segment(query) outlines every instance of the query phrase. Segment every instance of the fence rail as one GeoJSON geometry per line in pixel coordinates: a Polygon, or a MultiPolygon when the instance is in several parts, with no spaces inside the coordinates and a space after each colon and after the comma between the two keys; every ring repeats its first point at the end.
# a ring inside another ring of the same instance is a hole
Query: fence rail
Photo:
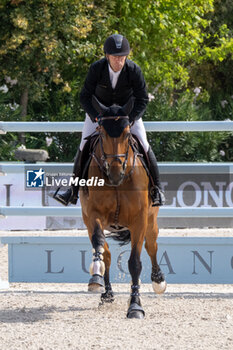
{"type": "MultiPolygon", "coordinates": [[[[144,121],[146,131],[151,132],[157,131],[158,132],[195,132],[228,131],[233,131],[233,121],[228,120],[226,121],[168,121],[164,122],[156,121],[144,121]]],[[[0,134],[5,134],[8,132],[81,132],[83,128],[84,122],[15,122],[0,122],[0,134]]]]}
{"type": "MultiPolygon", "coordinates": [[[[163,218],[207,218],[211,217],[218,218],[233,218],[233,208],[229,207],[215,207],[209,208],[201,207],[203,208],[195,207],[161,207],[159,211],[158,217],[163,218]]],[[[82,217],[82,212],[80,207],[69,207],[65,208],[61,207],[17,207],[11,206],[13,207],[2,206],[0,209],[0,217],[13,216],[43,216],[50,217],[48,216],[67,217],[82,217]]]]}
{"type": "MultiPolygon", "coordinates": [[[[227,162],[219,163],[215,162],[211,163],[207,163],[175,162],[158,162],[160,174],[233,174],[233,163],[227,162]]],[[[29,168],[38,169],[42,168],[46,173],[54,173],[71,174],[73,170],[73,163],[60,163],[38,162],[33,164],[24,162],[0,162],[0,175],[4,175],[10,173],[22,173],[29,169],[29,168]]]]}
{"type": "MultiPolygon", "coordinates": [[[[179,131],[186,132],[194,132],[225,131],[229,132],[233,131],[233,121],[228,120],[226,121],[182,121],[154,122],[144,121],[146,131],[169,132],[175,132],[179,131]]],[[[8,132],[81,132],[84,124],[83,122],[0,122],[0,134],[4,134],[8,132]]],[[[184,218],[188,217],[197,218],[205,218],[209,217],[222,218],[233,218],[233,208],[223,207],[212,208],[186,207],[162,207],[159,212],[159,217],[168,218],[184,218]]],[[[81,217],[81,208],[39,207],[0,207],[0,217],[13,216],[70,216],[81,217]]],[[[165,163],[160,165],[162,169],[161,173],[183,173],[185,166],[186,168],[185,173],[193,173],[193,171],[200,173],[224,173],[233,174],[233,163],[217,164],[219,163],[201,164],[190,163],[184,164],[165,163]],[[196,168],[194,171],[194,164],[196,168]]],[[[8,172],[18,172],[27,166],[32,166],[32,164],[21,163],[13,164],[0,163],[0,175],[4,175],[8,172]]],[[[71,173],[72,164],[59,164],[37,163],[36,167],[40,166],[46,169],[56,169],[56,171],[71,173]]]]}
{"type": "MultiPolygon", "coordinates": [[[[224,240],[225,247],[221,242],[214,240],[208,241],[208,254],[214,254],[217,249],[216,256],[221,258],[218,262],[222,264],[220,270],[212,271],[212,266],[209,266],[200,255],[197,249],[203,250],[203,244],[206,240],[202,238],[192,246],[187,246],[187,238],[185,238],[185,245],[180,248],[175,246],[176,254],[181,260],[180,264],[181,268],[180,274],[184,279],[172,280],[168,282],[173,283],[231,283],[232,261],[232,240],[224,240]],[[203,277],[199,278],[200,274],[193,274],[193,267],[188,274],[183,271],[187,266],[187,261],[195,261],[196,256],[205,268],[211,269],[211,273],[206,278],[206,271],[204,270],[203,277]],[[190,260],[190,252],[193,253],[192,260],[190,260]],[[184,247],[186,247],[187,255],[185,252],[184,247]],[[225,275],[223,278],[223,271],[225,275]]],[[[10,254],[17,251],[10,243],[11,237],[5,237],[10,240],[1,241],[5,244],[10,244],[9,249],[9,261],[10,281],[37,282],[45,282],[45,275],[47,278],[47,282],[81,282],[73,279],[81,274],[80,273],[69,276],[63,276],[63,273],[53,273],[49,274],[44,271],[45,260],[40,267],[38,263],[42,261],[41,255],[37,255],[37,264],[31,264],[31,256],[37,253],[41,254],[41,245],[32,245],[33,242],[27,239],[27,244],[22,244],[24,251],[19,246],[18,260],[10,254]],[[25,280],[25,271],[29,273],[25,280]],[[29,278],[33,275],[33,280],[29,278]],[[33,267],[32,271],[29,270],[33,267]]],[[[168,132],[185,131],[183,132],[233,131],[233,121],[211,121],[203,122],[195,121],[184,122],[175,121],[171,122],[144,122],[146,131],[168,132]]],[[[0,134],[5,134],[8,132],[81,132],[83,127],[84,122],[0,122],[0,134]]],[[[233,207],[161,207],[158,216],[161,218],[220,218],[229,219],[233,218],[233,207]]],[[[82,211],[80,207],[14,207],[2,206],[0,209],[0,218],[4,218],[7,216],[40,216],[81,217],[82,211]]],[[[199,164],[195,166],[198,172],[217,173],[233,173],[233,163],[217,164],[199,164]]],[[[182,164],[167,163],[161,165],[165,173],[182,173],[186,165],[186,173],[193,173],[194,163],[182,164]]],[[[0,163],[0,175],[22,171],[27,165],[32,167],[32,164],[21,163],[13,164],[0,163]]],[[[72,168],[72,164],[58,164],[38,163],[34,166],[52,169],[70,172],[72,168]]],[[[67,237],[62,237],[62,249],[57,255],[61,264],[61,257],[71,258],[74,250],[73,244],[71,250],[67,248],[67,237]]],[[[45,252],[50,253],[59,248],[57,244],[53,245],[53,249],[48,250],[46,244],[46,238],[42,238],[42,244],[44,244],[43,257],[46,257],[45,252]]],[[[73,266],[77,266],[77,250],[75,253],[75,260],[70,262],[70,267],[60,271],[73,271],[73,266]]],[[[7,281],[2,281],[0,277],[0,288],[7,288],[9,285],[7,281]]],[[[169,253],[174,242],[168,241],[169,253]]],[[[80,252],[79,242],[77,248],[80,252]]],[[[142,264],[148,267],[148,263],[142,264]]],[[[173,260],[177,262],[177,258],[174,258],[173,260]]],[[[117,276],[119,276],[119,271],[117,271],[117,276]]],[[[177,271],[174,276],[178,276],[177,271]]],[[[19,238],[21,243],[22,237],[19,238]]],[[[116,262],[113,266],[117,266],[116,262]]],[[[88,250],[89,246],[84,251],[88,250]]]]}

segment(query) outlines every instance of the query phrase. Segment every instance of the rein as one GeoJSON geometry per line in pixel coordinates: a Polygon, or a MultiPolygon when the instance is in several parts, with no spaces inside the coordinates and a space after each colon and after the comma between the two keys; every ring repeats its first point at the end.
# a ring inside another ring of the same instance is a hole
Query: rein
{"type": "MultiPolygon", "coordinates": [[[[119,162],[122,166],[123,174],[124,174],[121,180],[118,184],[105,183],[105,185],[112,187],[117,187],[122,184],[122,182],[129,178],[129,177],[133,172],[135,168],[135,164],[137,156],[143,156],[134,150],[132,146],[134,142],[131,132],[129,136],[127,148],[125,153],[117,154],[107,154],[104,150],[103,145],[103,141],[101,133],[99,133],[99,135],[98,140],[100,145],[101,155],[100,157],[97,156],[95,152],[96,151],[96,147],[94,149],[91,155],[97,164],[101,172],[106,175],[109,180],[110,169],[111,165],[115,161],[119,162]],[[127,168],[129,152],[129,148],[131,145],[133,152],[133,164],[128,174],[125,174],[127,168]],[[112,157],[112,160],[109,165],[108,159],[112,157]],[[120,158],[124,158],[124,159],[123,163],[120,158]]],[[[120,119],[129,119],[129,117],[127,116],[119,116],[117,117],[111,116],[109,117],[102,117],[101,116],[100,121],[110,119],[116,120],[116,121],[120,119]]],[[[94,145],[97,146],[98,142],[94,145]]]]}
{"type": "Polygon", "coordinates": [[[118,121],[120,119],[129,119],[129,117],[127,116],[116,116],[118,117],[114,116],[110,116],[106,117],[100,117],[99,119],[100,121],[109,120],[113,120],[118,121]]]}

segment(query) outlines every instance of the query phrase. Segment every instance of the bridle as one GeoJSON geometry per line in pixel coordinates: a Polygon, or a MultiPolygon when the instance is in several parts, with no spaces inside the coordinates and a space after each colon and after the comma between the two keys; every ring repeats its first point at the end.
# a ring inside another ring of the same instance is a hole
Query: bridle
{"type": "Polygon", "coordinates": [[[99,158],[95,153],[96,149],[95,146],[91,155],[96,162],[98,166],[102,173],[106,175],[109,181],[111,182],[109,178],[110,172],[111,167],[114,162],[119,162],[122,167],[122,175],[121,180],[116,184],[108,183],[107,184],[105,180],[105,185],[110,186],[117,187],[133,173],[135,167],[136,157],[141,154],[134,151],[134,154],[132,167],[126,175],[127,163],[128,165],[129,149],[131,145],[135,142],[131,133],[129,133],[128,142],[127,148],[125,153],[117,154],[109,154],[104,151],[103,142],[103,135],[101,132],[101,123],[102,121],[111,119],[116,121],[120,119],[129,119],[129,116],[109,116],[107,117],[100,117],[100,121],[98,142],[96,142],[96,147],[99,142],[101,154],[99,158]],[[112,159],[109,164],[108,159],[112,159]],[[124,157],[124,161],[120,160],[124,157]]]}

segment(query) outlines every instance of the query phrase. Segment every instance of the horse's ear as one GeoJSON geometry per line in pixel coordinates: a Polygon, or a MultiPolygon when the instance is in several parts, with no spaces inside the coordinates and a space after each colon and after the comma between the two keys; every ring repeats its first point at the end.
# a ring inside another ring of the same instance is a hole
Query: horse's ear
{"type": "Polygon", "coordinates": [[[122,109],[125,114],[126,115],[128,116],[132,110],[134,106],[134,100],[135,100],[132,96],[127,102],[122,108],[122,109]]]}
{"type": "Polygon", "coordinates": [[[99,114],[100,115],[104,115],[105,113],[108,109],[108,107],[107,107],[100,102],[93,94],[92,96],[92,104],[95,109],[99,114]]]}

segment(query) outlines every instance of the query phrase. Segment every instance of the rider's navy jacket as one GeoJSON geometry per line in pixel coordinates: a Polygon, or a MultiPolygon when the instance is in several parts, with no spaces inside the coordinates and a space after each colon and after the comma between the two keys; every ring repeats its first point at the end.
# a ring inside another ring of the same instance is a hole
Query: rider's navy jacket
{"type": "Polygon", "coordinates": [[[145,81],[143,75],[139,66],[132,61],[127,59],[118,79],[115,89],[112,88],[109,73],[108,62],[106,58],[104,58],[93,63],[90,67],[83,87],[80,96],[80,101],[83,108],[93,121],[99,115],[92,105],[92,95],[95,95],[101,103],[108,107],[114,104],[122,106],[128,101],[130,97],[134,97],[134,106],[129,115],[130,121],[136,120],[142,117],[148,102],[148,98],[145,81]]]}

